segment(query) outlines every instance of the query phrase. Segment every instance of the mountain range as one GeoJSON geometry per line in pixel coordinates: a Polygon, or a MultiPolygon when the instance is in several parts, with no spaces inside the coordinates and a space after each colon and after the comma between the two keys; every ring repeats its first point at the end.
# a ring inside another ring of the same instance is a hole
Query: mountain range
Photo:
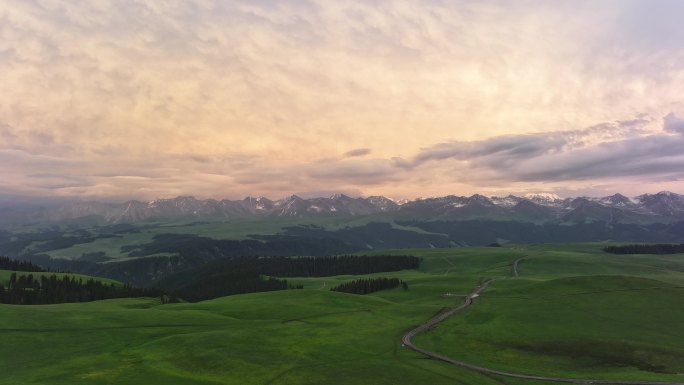
{"type": "Polygon", "coordinates": [[[587,197],[563,198],[546,193],[521,196],[492,197],[476,194],[468,197],[452,195],[398,202],[382,196],[375,196],[354,198],[340,193],[327,198],[322,197],[305,199],[295,195],[278,200],[248,197],[241,200],[203,200],[188,196],[144,202],[134,200],[122,203],[84,202],[69,203],[49,208],[15,209],[10,207],[0,208],[0,220],[4,223],[48,223],[74,220],[113,224],[175,219],[200,220],[224,220],[258,218],[307,218],[375,216],[391,219],[448,220],[507,220],[540,223],[550,222],[561,223],[577,223],[599,221],[610,223],[666,223],[684,220],[684,195],[668,192],[661,192],[654,194],[645,194],[632,198],[619,194],[596,198],[587,197]]]}

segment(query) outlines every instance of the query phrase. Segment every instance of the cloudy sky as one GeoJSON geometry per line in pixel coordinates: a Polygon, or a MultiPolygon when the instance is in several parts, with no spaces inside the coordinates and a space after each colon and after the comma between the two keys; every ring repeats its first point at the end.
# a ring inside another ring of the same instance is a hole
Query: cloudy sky
{"type": "Polygon", "coordinates": [[[228,199],[261,194],[275,199],[294,193],[313,195],[337,192],[406,198],[453,194],[501,194],[542,191],[568,195],[634,194],[667,190],[684,193],[684,30],[681,26],[684,3],[676,0],[534,1],[438,1],[208,0],[184,1],[128,0],[116,1],[0,0],[0,195],[78,197],[90,199],[147,199],[185,195],[228,199]]]}

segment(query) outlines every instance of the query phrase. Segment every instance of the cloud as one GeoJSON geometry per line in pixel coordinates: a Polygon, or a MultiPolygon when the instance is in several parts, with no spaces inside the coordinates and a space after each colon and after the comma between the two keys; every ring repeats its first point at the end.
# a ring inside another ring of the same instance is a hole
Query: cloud
{"type": "Polygon", "coordinates": [[[684,119],[679,118],[678,116],[671,112],[663,118],[664,124],[664,130],[670,132],[679,133],[684,134],[684,119]]]}
{"type": "Polygon", "coordinates": [[[346,152],[342,155],[345,157],[360,157],[365,156],[370,154],[372,150],[368,148],[357,148],[359,149],[354,149],[346,152]]]}
{"type": "Polygon", "coordinates": [[[681,181],[684,177],[684,135],[672,135],[673,114],[668,114],[659,130],[649,128],[656,120],[644,115],[636,119],[607,122],[581,129],[558,132],[500,136],[472,142],[455,141],[436,144],[419,151],[410,158],[381,158],[345,157],[306,162],[281,162],[269,157],[240,156],[236,154],[200,158],[159,154],[153,160],[148,157],[129,157],[122,163],[102,165],[113,154],[106,152],[92,163],[92,156],[68,158],[33,154],[20,150],[0,150],[0,170],[9,182],[2,187],[8,192],[27,191],[35,195],[80,196],[116,199],[168,197],[187,194],[220,198],[239,198],[249,195],[263,195],[276,198],[302,191],[339,191],[372,194],[388,194],[391,185],[405,186],[404,194],[420,195],[433,190],[436,195],[445,193],[444,186],[459,186],[473,191],[511,189],[526,189],[541,183],[555,188],[592,190],[597,181],[619,180],[628,184],[634,179],[660,183],[681,181]]]}
{"type": "Polygon", "coordinates": [[[410,162],[397,158],[394,163],[399,167],[414,168],[426,162],[431,161],[451,159],[463,160],[493,158],[511,160],[538,155],[544,152],[556,150],[566,142],[554,135],[518,135],[514,136],[504,136],[476,142],[452,142],[436,144],[418,153],[410,162]]]}
{"type": "Polygon", "coordinates": [[[356,197],[363,196],[362,191],[357,189],[349,189],[341,190],[338,189],[334,190],[330,190],[308,191],[304,191],[296,192],[293,194],[305,199],[321,197],[330,197],[336,194],[344,194],[351,197],[356,197]]]}
{"type": "Polygon", "coordinates": [[[277,197],[299,191],[357,190],[409,197],[433,193],[476,190],[518,182],[553,181],[555,186],[611,175],[617,177],[676,178],[679,159],[670,143],[678,143],[683,124],[676,114],[666,115],[664,133],[653,119],[684,108],[680,95],[684,85],[684,49],[678,17],[683,6],[677,1],[574,1],[570,2],[432,1],[331,2],[319,0],[237,1],[197,0],[161,4],[153,0],[131,0],[126,3],[45,0],[8,2],[0,8],[0,121],[0,168],[4,181],[0,193],[11,191],[31,194],[153,198],[175,194],[222,197],[259,194],[277,197]],[[48,184],[30,176],[44,172],[55,176],[48,184]],[[648,115],[617,122],[638,110],[648,115]]]}
{"type": "Polygon", "coordinates": [[[348,183],[360,185],[377,184],[383,184],[390,180],[396,180],[397,176],[397,171],[390,161],[381,159],[374,159],[370,160],[347,160],[306,165],[306,168],[310,177],[317,180],[340,181],[344,181],[348,183]]]}
{"type": "Polygon", "coordinates": [[[683,122],[670,112],[664,119],[664,125],[660,131],[654,132],[646,128],[653,120],[642,117],[638,119],[605,123],[580,130],[496,137],[481,141],[440,143],[423,150],[409,160],[395,159],[394,164],[401,168],[418,170],[427,163],[440,161],[443,167],[450,164],[468,175],[465,179],[481,184],[498,180],[510,182],[572,182],[624,177],[646,180],[666,179],[674,181],[684,176],[684,136],[672,136],[667,133],[674,131],[679,132],[679,125],[683,122]]]}
{"type": "Polygon", "coordinates": [[[457,141],[436,144],[422,150],[409,161],[397,157],[394,161],[398,167],[407,168],[415,168],[426,162],[447,159],[458,160],[475,164],[484,164],[493,167],[506,167],[517,161],[564,153],[577,148],[583,148],[591,145],[649,132],[645,127],[653,120],[642,117],[637,119],[605,123],[578,130],[531,134],[515,135],[506,135],[479,141],[465,142],[457,141]]]}

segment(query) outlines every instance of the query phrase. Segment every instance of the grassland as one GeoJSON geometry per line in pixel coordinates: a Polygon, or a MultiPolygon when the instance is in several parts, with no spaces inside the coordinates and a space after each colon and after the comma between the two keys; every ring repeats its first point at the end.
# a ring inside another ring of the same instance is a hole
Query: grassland
{"type": "MultiPolygon", "coordinates": [[[[96,252],[104,252],[106,257],[119,261],[128,259],[128,251],[123,252],[122,247],[126,246],[147,244],[152,242],[154,237],[159,234],[183,234],[194,235],[218,239],[243,240],[254,234],[267,235],[276,234],[289,226],[294,226],[311,223],[310,221],[294,219],[274,219],[270,221],[256,220],[236,220],[228,222],[190,222],[184,221],[159,224],[152,224],[140,227],[139,232],[123,233],[111,238],[100,238],[92,242],[75,244],[69,247],[52,250],[45,253],[54,258],[71,259],[76,259],[84,254],[96,252]]],[[[321,225],[329,225],[336,228],[345,223],[340,219],[329,218],[321,221],[321,225]]],[[[98,229],[92,229],[93,233],[97,233],[98,229]]]]}
{"type": "Polygon", "coordinates": [[[430,360],[400,346],[401,334],[445,308],[453,306],[484,277],[498,278],[470,309],[414,340],[417,344],[464,361],[510,371],[561,376],[684,381],[684,349],[684,307],[684,288],[684,255],[656,256],[617,256],[600,252],[601,245],[541,245],[482,248],[400,250],[401,254],[417,254],[425,257],[420,270],[371,275],[401,278],[409,283],[409,291],[398,289],[361,296],[327,291],[330,287],[359,276],[290,279],[306,289],[232,296],[193,304],[161,305],[153,299],[110,300],[90,303],[30,306],[1,305],[0,384],[367,384],[544,384],[539,382],[493,378],[430,360]],[[508,278],[513,260],[525,256],[518,278],[508,278]]]}
{"type": "MultiPolygon", "coordinates": [[[[236,220],[225,222],[218,221],[210,222],[188,222],[152,223],[139,227],[137,232],[119,233],[116,237],[98,238],[91,242],[80,243],[67,247],[45,251],[44,253],[54,258],[74,260],[85,254],[103,252],[105,256],[113,261],[129,260],[128,251],[122,251],[122,247],[147,244],[152,242],[155,236],[161,234],[178,234],[195,235],[220,240],[245,240],[256,234],[261,235],[272,235],[281,233],[285,228],[312,224],[310,219],[285,218],[273,218],[267,221],[254,219],[236,220]]],[[[332,231],[343,229],[349,227],[363,226],[372,221],[382,220],[382,217],[338,218],[320,218],[316,220],[316,226],[332,231]]],[[[386,220],[393,228],[421,234],[434,234],[415,227],[398,225],[389,219],[386,220]]],[[[31,246],[27,247],[25,251],[30,251],[42,242],[35,241],[31,246]]],[[[96,235],[101,231],[92,227],[89,231],[96,235]]],[[[161,253],[153,256],[170,255],[161,253]]]]}

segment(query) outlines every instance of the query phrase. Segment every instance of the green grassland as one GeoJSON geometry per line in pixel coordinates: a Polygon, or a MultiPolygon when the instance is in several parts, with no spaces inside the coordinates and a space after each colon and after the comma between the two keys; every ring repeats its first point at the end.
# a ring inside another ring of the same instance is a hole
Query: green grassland
{"type": "MultiPolygon", "coordinates": [[[[117,261],[129,259],[128,252],[122,252],[122,246],[140,245],[151,243],[157,234],[184,234],[195,235],[219,239],[243,240],[254,234],[268,235],[278,233],[285,227],[311,223],[310,221],[291,219],[275,219],[270,221],[256,220],[236,220],[228,222],[189,222],[185,221],[158,223],[153,222],[138,226],[137,232],[123,232],[114,237],[100,238],[90,242],[78,243],[68,247],[55,249],[43,252],[53,258],[74,260],[85,254],[99,252],[103,252],[107,258],[117,261]]],[[[40,228],[29,228],[27,229],[13,229],[16,233],[29,234],[38,233],[48,230],[40,228]]],[[[84,230],[98,236],[100,230],[96,227],[83,227],[76,229],[80,232],[84,230]]],[[[30,252],[43,242],[35,241],[23,251],[30,252]]],[[[69,230],[64,229],[65,235],[69,236],[69,230]]],[[[331,223],[337,223],[330,219],[325,219],[331,223]]]]}
{"type": "Polygon", "coordinates": [[[121,246],[143,244],[151,242],[155,234],[150,232],[144,232],[140,233],[134,233],[124,234],[120,237],[110,238],[103,238],[97,239],[92,242],[75,244],[73,246],[61,249],[52,250],[46,253],[53,258],[70,259],[77,259],[84,254],[99,252],[104,252],[107,258],[118,260],[123,260],[127,258],[127,254],[121,251],[121,246]]]}
{"type": "MultiPolygon", "coordinates": [[[[250,219],[226,221],[200,222],[190,222],[184,221],[164,223],[152,223],[139,227],[138,232],[120,233],[116,237],[98,238],[91,242],[80,243],[67,247],[43,252],[53,258],[74,260],[85,254],[99,252],[103,252],[111,262],[129,260],[128,251],[122,252],[122,246],[141,245],[151,243],[157,234],[180,234],[195,235],[220,240],[245,240],[256,234],[261,235],[272,235],[280,233],[287,227],[308,226],[312,224],[311,219],[284,218],[273,218],[267,221],[260,219],[250,219]]],[[[315,219],[315,225],[330,231],[334,231],[350,227],[362,226],[372,222],[384,221],[383,216],[364,216],[357,218],[319,218],[315,219]]],[[[434,234],[415,227],[398,225],[390,219],[385,219],[393,228],[423,234],[434,234]]],[[[36,241],[24,251],[30,251],[42,242],[36,241]]],[[[96,228],[86,229],[96,235],[100,231],[96,228]]],[[[154,256],[167,256],[170,254],[154,254],[154,256]]]]}
{"type": "MultiPolygon", "coordinates": [[[[127,252],[122,252],[121,246],[140,245],[151,243],[155,235],[162,234],[183,234],[194,235],[216,239],[244,240],[255,234],[270,235],[280,233],[285,227],[311,224],[311,220],[297,219],[276,219],[267,221],[261,220],[236,220],[225,222],[191,222],[183,221],[149,225],[140,227],[139,232],[118,234],[118,237],[97,239],[93,242],[81,243],[65,248],[52,250],[45,253],[54,258],[71,259],[76,259],[84,254],[96,252],[104,252],[107,258],[120,261],[128,259],[127,252]]],[[[353,219],[343,219],[326,218],[319,221],[321,226],[331,225],[334,229],[353,219]]],[[[92,229],[93,233],[97,233],[98,229],[92,229]]]]}
{"type": "Polygon", "coordinates": [[[601,245],[538,245],[526,247],[527,257],[520,265],[521,278],[497,280],[463,315],[451,318],[430,332],[416,337],[416,343],[444,355],[499,370],[541,375],[585,378],[666,380],[684,382],[684,330],[680,326],[684,317],[684,309],[680,305],[684,299],[684,255],[610,255],[601,251],[601,245]]]}
{"type": "Polygon", "coordinates": [[[121,299],[75,304],[24,306],[0,305],[0,384],[457,384],[545,384],[506,378],[493,378],[422,357],[400,345],[402,334],[447,307],[455,306],[483,278],[497,279],[470,308],[414,340],[418,345],[466,362],[514,372],[589,378],[643,379],[684,382],[684,336],[684,288],[684,255],[654,256],[637,255],[629,256],[602,253],[601,246],[584,244],[402,250],[394,252],[424,256],[420,270],[368,275],[400,278],[409,283],[409,290],[394,289],[363,296],[328,291],[330,287],[360,276],[287,279],[305,289],[230,296],[204,302],[160,305],[155,299],[121,299]],[[522,257],[519,278],[510,278],[512,261],[522,257]]]}

